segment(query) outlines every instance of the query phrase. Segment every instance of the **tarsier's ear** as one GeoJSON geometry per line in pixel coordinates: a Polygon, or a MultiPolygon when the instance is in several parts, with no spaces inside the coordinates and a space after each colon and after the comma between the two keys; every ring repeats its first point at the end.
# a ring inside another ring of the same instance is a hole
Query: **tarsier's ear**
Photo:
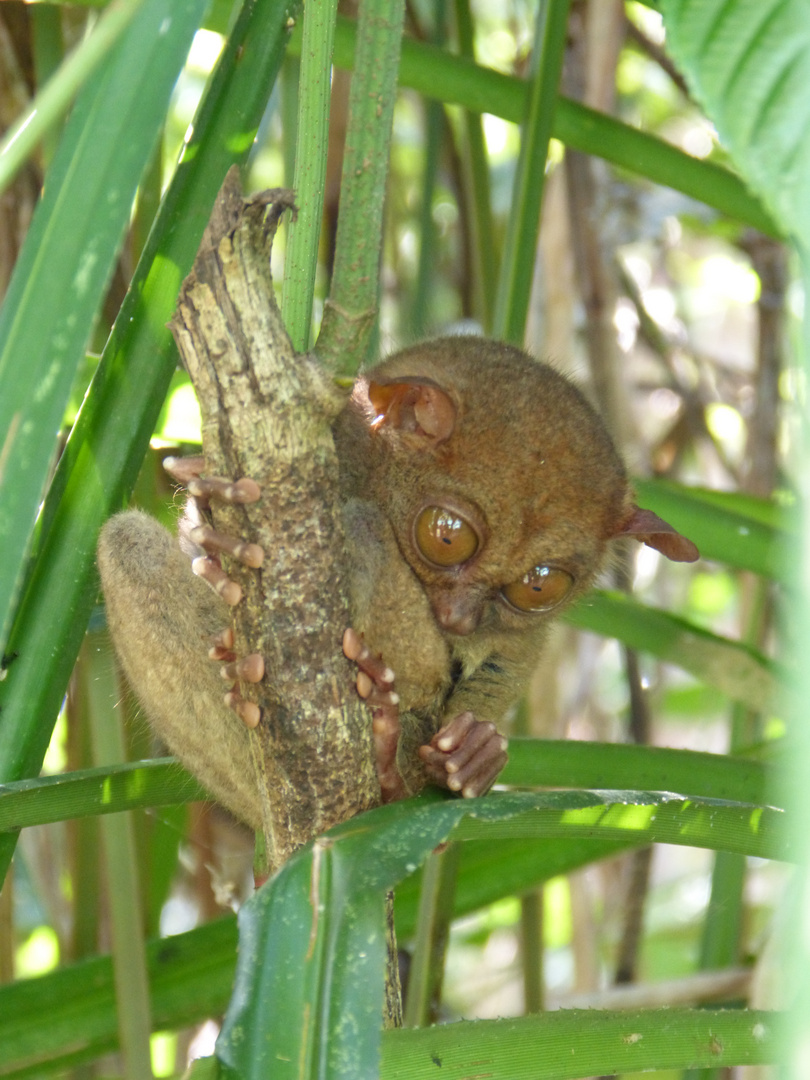
{"type": "Polygon", "coordinates": [[[375,413],[372,428],[388,427],[402,433],[412,433],[419,436],[433,447],[447,440],[454,430],[456,415],[456,405],[445,391],[429,379],[404,378],[390,383],[370,382],[368,386],[368,395],[375,413]]]}
{"type": "Polygon", "coordinates": [[[671,526],[652,511],[638,508],[634,506],[630,515],[614,534],[616,538],[630,536],[657,550],[672,561],[693,562],[699,558],[699,552],[694,543],[680,534],[671,526]]]}

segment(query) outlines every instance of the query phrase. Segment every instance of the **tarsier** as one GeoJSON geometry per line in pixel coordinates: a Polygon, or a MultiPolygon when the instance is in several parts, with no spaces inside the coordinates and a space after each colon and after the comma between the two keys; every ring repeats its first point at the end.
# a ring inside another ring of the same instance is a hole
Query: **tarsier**
{"type": "MultiPolygon", "coordinates": [[[[694,561],[698,549],[656,515],[636,506],[623,465],[601,420],[579,391],[555,370],[512,347],[472,336],[425,342],[397,353],[358,379],[353,394],[334,425],[344,521],[351,556],[350,599],[352,621],[343,649],[358,666],[357,687],[372,708],[378,771],[384,801],[404,797],[431,782],[472,797],[486,792],[506,762],[506,741],[495,729],[524,692],[553,618],[591,586],[605,563],[611,541],[632,536],[677,561],[694,561]]],[[[192,499],[181,527],[186,553],[160,524],[136,510],[115,516],[104,528],[99,545],[99,561],[111,633],[125,670],[153,725],[169,747],[224,805],[256,829],[262,818],[250,761],[247,728],[259,722],[258,710],[235,687],[223,698],[223,678],[253,682],[263,677],[262,658],[233,656],[227,605],[239,601],[239,591],[218,565],[223,550],[252,566],[262,561],[257,545],[218,535],[204,520],[208,499],[255,500],[261,491],[250,479],[235,484],[196,476],[200,465],[173,462],[168,468],[188,483],[192,499]]]]}

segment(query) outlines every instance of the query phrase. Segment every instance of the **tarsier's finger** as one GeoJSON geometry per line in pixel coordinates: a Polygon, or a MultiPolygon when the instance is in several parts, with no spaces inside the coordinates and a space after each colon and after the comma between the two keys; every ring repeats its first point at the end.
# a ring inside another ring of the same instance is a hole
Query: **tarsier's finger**
{"type": "Polygon", "coordinates": [[[224,696],[225,702],[240,718],[247,728],[252,729],[257,727],[261,718],[261,709],[256,703],[244,700],[236,689],[233,689],[224,696]]]}
{"type": "Polygon", "coordinates": [[[373,711],[372,728],[374,743],[376,767],[383,804],[404,798],[408,793],[397,765],[397,751],[400,734],[400,727],[398,709],[380,708],[373,711]]]}
{"type": "Polygon", "coordinates": [[[208,652],[208,657],[213,661],[225,661],[229,662],[236,659],[236,655],[233,650],[234,646],[234,631],[232,626],[227,626],[211,639],[212,644],[208,652]]]}
{"type": "Polygon", "coordinates": [[[384,692],[390,691],[395,681],[395,673],[377,656],[370,651],[361,636],[352,628],[347,628],[343,637],[343,651],[347,658],[356,664],[359,670],[358,681],[358,691],[361,696],[368,699],[375,689],[384,692]],[[361,680],[360,675],[366,675],[366,679],[361,680]]]}
{"type": "Polygon", "coordinates": [[[206,556],[200,556],[192,561],[192,569],[195,574],[207,582],[222,598],[230,606],[234,606],[239,603],[242,597],[242,591],[240,586],[229,578],[225,572],[216,561],[206,556]]]}
{"type": "Polygon", "coordinates": [[[240,679],[250,683],[259,683],[265,675],[265,664],[262,656],[255,653],[226,664],[222,667],[220,673],[223,679],[240,679]]]}
{"type": "Polygon", "coordinates": [[[449,790],[460,791],[464,798],[478,797],[486,793],[492,785],[507,762],[506,740],[496,735],[481,747],[478,753],[456,772],[448,776],[449,790]]]}
{"type": "Polygon", "coordinates": [[[441,728],[431,740],[431,745],[437,749],[450,754],[463,746],[472,731],[481,726],[471,711],[466,711],[459,714],[441,728]]]}
{"type": "Polygon", "coordinates": [[[198,477],[205,469],[205,458],[201,456],[179,457],[170,456],[163,460],[163,468],[169,475],[179,483],[185,486],[192,480],[198,477]]]}
{"type": "Polygon", "coordinates": [[[476,721],[472,713],[461,713],[447,725],[432,739],[430,744],[419,748],[419,755],[425,765],[426,771],[433,782],[452,791],[458,791],[465,797],[476,797],[483,794],[488,790],[507,761],[507,740],[499,734],[492,723],[476,721]]]}
{"type": "Polygon", "coordinates": [[[263,564],[264,556],[264,550],[260,545],[253,543],[248,543],[217,531],[208,525],[201,525],[192,529],[189,534],[191,540],[210,553],[226,553],[237,559],[245,565],[254,568],[259,568],[263,564]]]}
{"type": "Polygon", "coordinates": [[[394,690],[395,674],[380,658],[371,653],[360,635],[352,628],[346,628],[343,639],[343,651],[347,658],[359,667],[356,682],[358,693],[372,709],[372,729],[374,741],[376,769],[384,803],[404,798],[408,793],[397,765],[397,752],[401,730],[399,714],[399,697],[394,690]]]}
{"type": "Polygon", "coordinates": [[[261,488],[252,478],[244,478],[234,481],[226,478],[214,477],[193,477],[186,486],[190,494],[196,498],[207,500],[214,498],[230,504],[240,504],[253,503],[259,500],[261,496],[261,488]]]}

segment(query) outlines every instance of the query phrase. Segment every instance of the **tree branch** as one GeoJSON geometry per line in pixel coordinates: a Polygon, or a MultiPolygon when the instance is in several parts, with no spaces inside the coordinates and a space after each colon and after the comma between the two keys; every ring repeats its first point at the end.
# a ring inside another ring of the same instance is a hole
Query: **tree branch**
{"type": "Polygon", "coordinates": [[[211,475],[252,476],[262,487],[262,500],[250,506],[212,506],[215,528],[261,544],[266,560],[258,572],[224,559],[225,570],[243,589],[243,599],[234,612],[236,654],[260,653],[265,659],[265,678],[258,686],[239,690],[262,707],[261,725],[249,735],[262,799],[267,861],[272,870],[313,836],[379,802],[368,713],[358,698],[340,644],[349,616],[344,582],[345,550],[337,487],[337,463],[330,426],[346,399],[311,355],[294,353],[276,304],[269,264],[270,251],[281,214],[292,207],[292,193],[276,190],[243,201],[236,172],[232,169],[223,185],[192,271],[184,283],[171,327],[199,398],[203,421],[203,449],[211,475]]]}

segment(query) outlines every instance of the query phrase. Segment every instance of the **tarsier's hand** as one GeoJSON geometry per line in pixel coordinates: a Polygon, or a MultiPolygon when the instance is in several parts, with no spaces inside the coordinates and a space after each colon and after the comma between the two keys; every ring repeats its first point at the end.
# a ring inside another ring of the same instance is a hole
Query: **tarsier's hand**
{"type": "Polygon", "coordinates": [[[467,711],[461,713],[440,729],[428,744],[419,748],[419,755],[432,782],[469,798],[485,794],[495,781],[508,759],[506,738],[499,734],[493,723],[477,721],[472,713],[467,711]]]}
{"type": "MultiPolygon", "coordinates": [[[[220,555],[228,554],[250,568],[259,568],[263,564],[264,552],[260,546],[219,532],[203,521],[199,523],[189,530],[189,539],[207,553],[192,560],[192,568],[195,574],[205,580],[231,608],[242,599],[242,589],[223,571],[220,555]]],[[[233,504],[254,503],[261,497],[261,489],[253,479],[245,478],[234,481],[222,478],[200,476],[206,464],[203,457],[175,458],[169,457],[162,462],[166,471],[185,487],[201,512],[208,508],[212,500],[233,504]]],[[[233,628],[228,626],[216,636],[209,652],[210,660],[222,663],[221,677],[234,685],[225,695],[225,702],[242,720],[248,728],[256,728],[262,716],[259,706],[242,698],[237,682],[259,683],[265,674],[264,658],[259,654],[251,654],[240,659],[233,650],[234,642],[233,628]]]]}
{"type": "MultiPolygon", "coordinates": [[[[421,746],[418,752],[431,783],[469,798],[483,795],[492,785],[507,761],[507,740],[499,734],[492,723],[477,721],[471,712],[463,712],[439,730],[428,745],[421,746]]],[[[343,646],[345,656],[358,665],[357,690],[371,708],[378,776],[384,803],[406,798],[409,793],[397,766],[397,750],[401,733],[398,695],[394,692],[395,674],[380,658],[374,655],[357,632],[350,628],[344,633],[343,646]]]]}

